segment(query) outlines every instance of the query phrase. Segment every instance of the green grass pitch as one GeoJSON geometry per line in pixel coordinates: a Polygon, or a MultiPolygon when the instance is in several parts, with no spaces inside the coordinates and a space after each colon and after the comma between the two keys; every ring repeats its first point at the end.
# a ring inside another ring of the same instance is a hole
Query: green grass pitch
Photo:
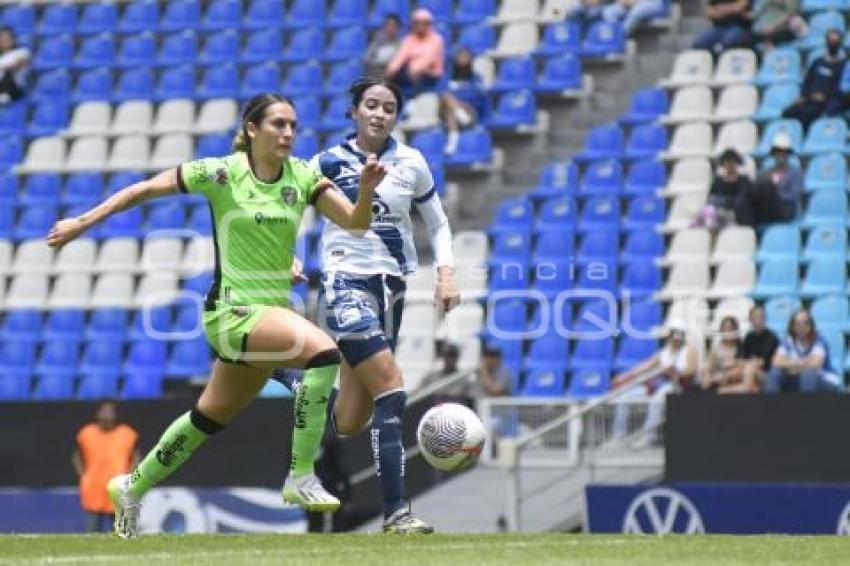
{"type": "Polygon", "coordinates": [[[760,565],[831,565],[850,564],[850,538],[797,536],[710,536],[688,537],[547,534],[543,535],[443,535],[406,537],[374,535],[215,535],[147,536],[127,541],[101,535],[0,535],[0,565],[60,564],[65,565],[206,565],[335,565],[358,566],[391,565],[395,566],[482,565],[581,565],[602,566],[627,564],[631,566],[693,565],[697,566],[760,565]]]}

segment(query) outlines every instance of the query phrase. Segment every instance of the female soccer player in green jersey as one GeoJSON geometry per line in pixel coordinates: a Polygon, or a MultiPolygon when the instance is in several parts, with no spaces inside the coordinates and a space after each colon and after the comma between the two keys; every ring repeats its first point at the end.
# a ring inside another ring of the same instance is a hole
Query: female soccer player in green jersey
{"type": "Polygon", "coordinates": [[[234,142],[234,153],[226,157],[196,160],[125,188],[80,217],[60,220],[49,232],[47,244],[57,249],[110,216],[150,199],[182,192],[200,193],[208,199],[213,217],[216,258],[214,281],[206,298],[203,320],[206,337],[220,358],[215,362],[212,374],[194,409],[175,420],[132,474],[114,477],[108,488],[116,510],[115,530],[120,537],[136,536],[141,498],[147,491],[177,470],[208,437],[222,429],[257,396],[273,370],[282,367],[310,369],[333,381],[339,368],[340,352],[328,335],[289,308],[291,271],[297,232],[305,208],[310,203],[336,224],[361,235],[370,226],[373,193],[387,173],[373,154],[359,176],[359,195],[354,204],[332,188],[332,183],[306,162],[291,156],[296,127],[296,113],[292,103],[277,95],[263,94],[252,98],[243,111],[241,131],[234,142]]]}

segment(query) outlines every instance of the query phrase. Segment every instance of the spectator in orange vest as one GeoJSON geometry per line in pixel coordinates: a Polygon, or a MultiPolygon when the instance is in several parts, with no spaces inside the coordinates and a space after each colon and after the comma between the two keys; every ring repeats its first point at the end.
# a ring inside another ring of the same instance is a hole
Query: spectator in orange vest
{"type": "Polygon", "coordinates": [[[127,473],[134,467],[140,457],[137,447],[138,433],[127,424],[119,424],[117,420],[117,407],[114,401],[102,401],[97,407],[94,417],[94,421],[81,428],[76,437],[76,448],[72,457],[72,462],[79,479],[81,506],[87,515],[86,528],[87,532],[111,532],[114,518],[114,508],[107,494],[107,484],[114,475],[127,473]]]}

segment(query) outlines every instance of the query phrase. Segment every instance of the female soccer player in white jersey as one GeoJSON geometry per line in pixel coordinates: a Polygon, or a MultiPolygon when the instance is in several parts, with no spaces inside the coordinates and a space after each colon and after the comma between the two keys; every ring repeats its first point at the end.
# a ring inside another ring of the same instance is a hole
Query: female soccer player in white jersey
{"type": "MultiPolygon", "coordinates": [[[[370,434],[374,459],[383,495],[384,531],[399,533],[433,533],[432,527],[411,514],[404,491],[404,452],[401,442],[402,420],[406,397],[400,370],[392,355],[401,321],[405,289],[405,277],[418,267],[409,210],[415,203],[430,232],[438,273],[435,300],[444,313],[458,305],[459,296],[453,277],[453,261],[450,230],[427,164],[420,152],[390,137],[404,102],[397,86],[385,80],[363,79],[351,87],[351,112],[357,131],[340,144],[316,156],[312,162],[352,203],[360,197],[357,180],[370,154],[375,154],[388,173],[374,194],[372,226],[363,238],[354,238],[334,222],[326,224],[322,238],[323,282],[320,319],[334,336],[343,355],[338,396],[332,412],[333,424],[340,435],[352,435],[361,431],[371,419],[370,434]]],[[[291,472],[284,486],[284,499],[310,509],[310,501],[323,501],[329,495],[316,483],[311,481],[312,490],[301,487],[300,477],[312,478],[313,461],[325,420],[324,405],[297,405],[296,411],[291,472]]],[[[300,387],[312,391],[311,398],[328,399],[333,385],[325,376],[308,369],[300,387]]]]}
{"type": "Polygon", "coordinates": [[[114,477],[108,490],[116,509],[116,533],[123,537],[135,537],[141,498],[147,491],[177,470],[208,437],[218,432],[255,398],[274,369],[281,367],[306,368],[333,381],[341,356],[330,336],[290,309],[291,268],[298,227],[305,208],[311,204],[336,224],[363,234],[370,224],[373,191],[386,175],[385,168],[371,155],[354,183],[359,189],[359,198],[353,203],[332,189],[332,184],[308,163],[290,156],[296,128],[296,114],[292,103],[277,95],[267,94],[253,97],[243,112],[241,129],[230,156],[193,161],[126,188],[80,217],[59,221],[48,234],[48,245],[59,248],[109,216],[155,198],[182,192],[200,193],[208,199],[213,217],[216,258],[214,281],[206,299],[203,316],[205,335],[218,356],[211,376],[194,409],[175,420],[132,474],[114,477]]]}

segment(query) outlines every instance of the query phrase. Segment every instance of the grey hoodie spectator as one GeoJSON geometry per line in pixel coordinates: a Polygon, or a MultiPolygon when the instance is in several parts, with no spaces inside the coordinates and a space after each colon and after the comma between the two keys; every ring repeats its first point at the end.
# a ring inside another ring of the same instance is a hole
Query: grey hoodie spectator
{"type": "Polygon", "coordinates": [[[398,15],[387,14],[383,25],[374,35],[363,57],[366,75],[370,76],[383,77],[387,66],[401,46],[400,28],[402,23],[398,15]]]}

